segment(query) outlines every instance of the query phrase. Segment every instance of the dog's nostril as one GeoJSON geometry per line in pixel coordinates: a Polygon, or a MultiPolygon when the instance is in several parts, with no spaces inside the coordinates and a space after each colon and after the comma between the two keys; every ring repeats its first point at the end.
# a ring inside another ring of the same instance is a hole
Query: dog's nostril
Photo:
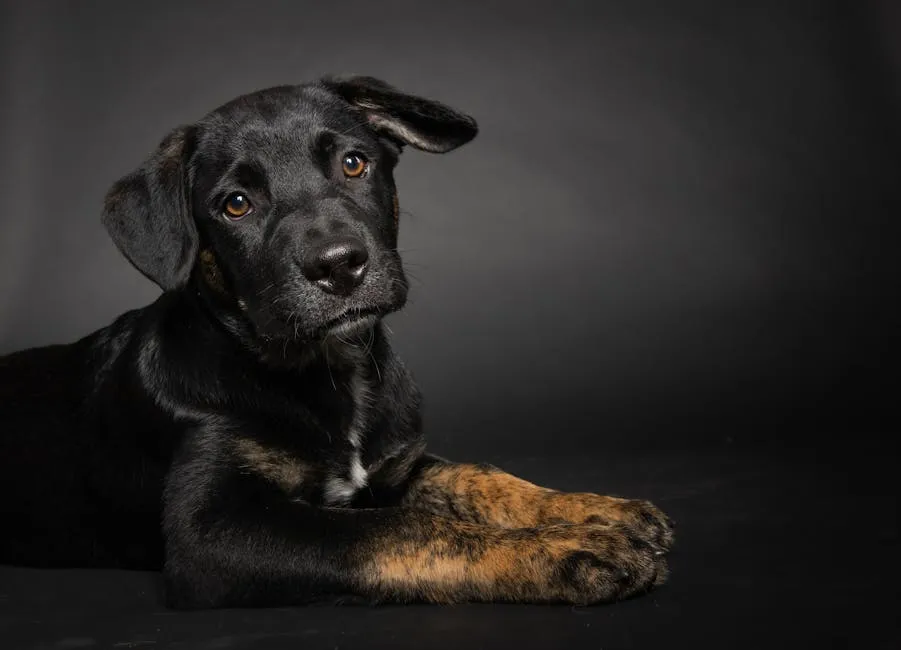
{"type": "Polygon", "coordinates": [[[368,259],[368,253],[364,246],[358,249],[354,249],[350,251],[347,261],[348,266],[352,268],[364,266],[368,259]]]}
{"type": "Polygon", "coordinates": [[[302,265],[302,270],[306,278],[328,293],[347,295],[362,282],[367,268],[368,252],[363,242],[359,238],[346,236],[323,241],[308,253],[302,265]]]}

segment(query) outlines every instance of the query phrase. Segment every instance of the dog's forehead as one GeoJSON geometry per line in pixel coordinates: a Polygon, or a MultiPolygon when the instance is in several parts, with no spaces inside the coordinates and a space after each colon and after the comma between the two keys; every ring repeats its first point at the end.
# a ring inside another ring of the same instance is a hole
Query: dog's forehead
{"type": "Polygon", "coordinates": [[[274,120],[285,114],[309,112],[317,112],[325,109],[338,110],[344,102],[323,87],[315,84],[305,84],[301,85],[284,85],[267,88],[242,95],[231,100],[209,112],[203,121],[237,121],[255,117],[274,120]]]}
{"type": "Polygon", "coordinates": [[[363,132],[365,121],[356,109],[323,88],[315,85],[273,87],[238,97],[207,114],[200,122],[201,134],[198,148],[211,156],[226,155],[237,149],[245,153],[254,150],[262,151],[295,147],[320,131],[327,130],[342,133],[363,132]]]}

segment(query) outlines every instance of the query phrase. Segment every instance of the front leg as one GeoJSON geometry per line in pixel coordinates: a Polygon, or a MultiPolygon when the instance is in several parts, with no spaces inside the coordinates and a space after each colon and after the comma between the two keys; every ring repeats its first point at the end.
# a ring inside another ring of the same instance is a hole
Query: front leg
{"type": "Polygon", "coordinates": [[[459,464],[424,455],[414,471],[402,502],[408,506],[470,522],[509,528],[536,527],[563,523],[584,524],[598,523],[607,524],[620,523],[628,526],[645,538],[664,548],[669,548],[673,541],[673,522],[650,502],[586,493],[566,493],[538,486],[488,465],[459,464]]]}
{"type": "Polygon", "coordinates": [[[319,508],[290,498],[272,478],[246,470],[210,437],[198,436],[171,470],[166,486],[164,524],[166,540],[165,589],[167,604],[180,608],[280,606],[350,595],[373,601],[453,603],[471,601],[589,604],[617,600],[650,589],[667,571],[662,551],[621,526],[561,525],[535,529],[507,529],[469,522],[403,506],[361,509],[319,508]]]}

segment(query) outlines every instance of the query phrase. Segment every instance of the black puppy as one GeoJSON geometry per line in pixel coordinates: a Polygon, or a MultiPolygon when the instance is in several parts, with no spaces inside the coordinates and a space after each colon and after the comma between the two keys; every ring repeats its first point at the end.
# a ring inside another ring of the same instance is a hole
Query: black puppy
{"type": "Polygon", "coordinates": [[[98,566],[164,570],[166,603],[181,608],[283,605],[349,595],[372,601],[500,601],[595,603],[637,594],[666,579],[665,553],[672,541],[671,523],[649,502],[547,490],[488,466],[454,464],[424,453],[417,389],[388,344],[379,317],[404,306],[408,288],[397,251],[398,203],[392,172],[404,145],[441,154],[472,140],[478,130],[472,118],[369,77],[336,77],[305,85],[272,88],[235,99],[194,124],[173,130],[142,166],[113,185],[106,200],[102,221],[125,258],[165,290],[157,301],[74,343],[26,350],[0,360],[0,502],[4,533],[0,540],[0,562],[47,567],[98,566]]]}

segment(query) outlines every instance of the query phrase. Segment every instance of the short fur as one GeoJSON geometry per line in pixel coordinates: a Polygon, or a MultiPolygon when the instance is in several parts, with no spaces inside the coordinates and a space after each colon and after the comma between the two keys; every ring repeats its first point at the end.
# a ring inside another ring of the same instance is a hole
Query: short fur
{"type": "Polygon", "coordinates": [[[5,533],[0,539],[0,562],[34,566],[163,569],[166,603],[179,608],[286,605],[345,596],[380,601],[606,602],[645,591],[666,578],[665,552],[672,542],[671,522],[649,502],[559,492],[536,486],[488,466],[457,465],[424,453],[419,392],[389,345],[380,318],[404,306],[408,287],[397,251],[398,201],[392,172],[404,146],[444,154],[476,137],[475,121],[443,104],[406,93],[371,77],[330,77],[310,84],[272,88],[237,98],[197,122],[174,129],[140,167],[114,184],[106,199],[102,221],[124,257],[165,291],[152,305],[123,314],[108,326],[74,343],[25,350],[0,359],[0,507],[5,533]],[[311,256],[336,240],[357,246],[356,275],[348,275],[349,260],[310,280],[311,256]],[[228,219],[222,208],[224,199],[238,190],[254,208],[242,219],[228,219]],[[359,152],[368,163],[366,174],[352,178],[341,170],[347,152],[359,152]],[[339,271],[346,284],[331,284],[339,271]]]}

